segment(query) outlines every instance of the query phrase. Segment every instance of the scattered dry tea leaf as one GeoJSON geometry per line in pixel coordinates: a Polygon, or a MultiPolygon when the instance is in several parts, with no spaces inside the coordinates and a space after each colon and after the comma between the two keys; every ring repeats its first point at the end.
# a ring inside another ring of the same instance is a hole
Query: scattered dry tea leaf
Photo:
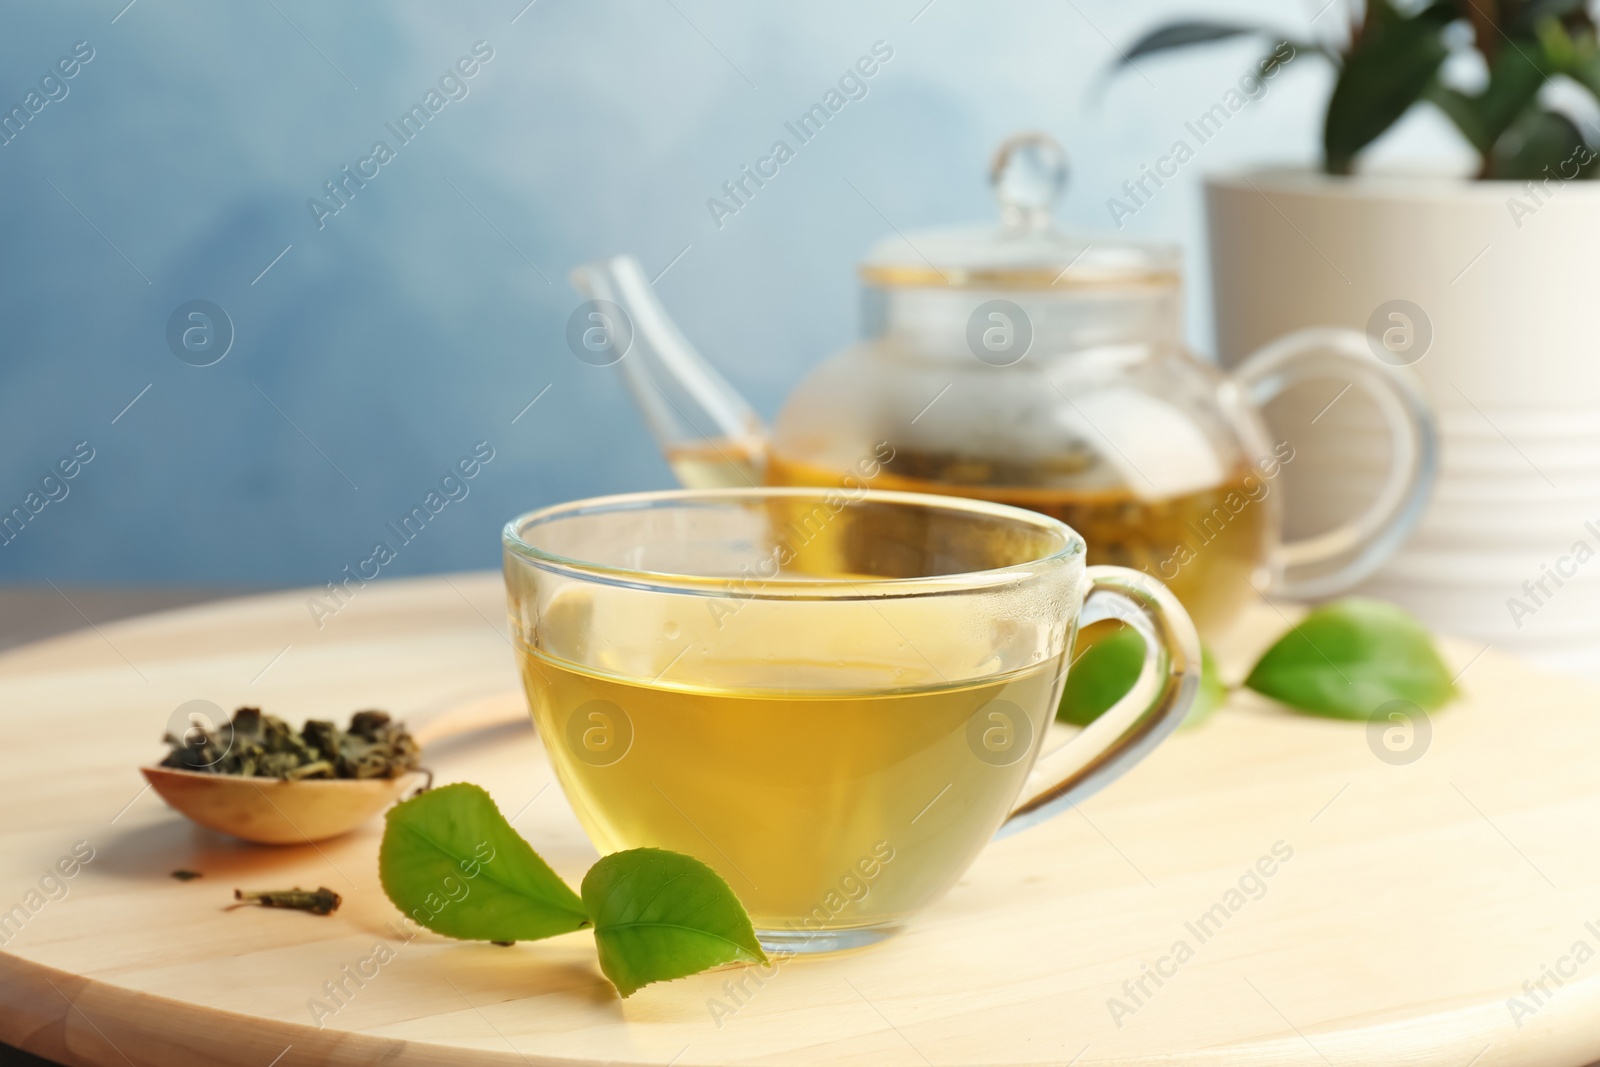
{"type": "Polygon", "coordinates": [[[315,891],[296,888],[287,890],[249,891],[234,889],[235,901],[246,904],[255,904],[260,906],[301,910],[320,915],[328,915],[337,910],[341,903],[341,897],[330,889],[322,886],[315,891]]]}

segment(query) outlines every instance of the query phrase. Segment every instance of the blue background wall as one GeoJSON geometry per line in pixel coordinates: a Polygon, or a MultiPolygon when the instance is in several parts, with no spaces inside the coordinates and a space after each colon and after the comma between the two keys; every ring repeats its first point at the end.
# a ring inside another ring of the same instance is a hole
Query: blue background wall
{"type": "MultiPolygon", "coordinates": [[[[1106,199],[1181,135],[1183,122],[1218,99],[1261,50],[1247,43],[1146,63],[1089,99],[1114,50],[1158,19],[1186,12],[1268,18],[1299,32],[1333,31],[1343,12],[1270,3],[1136,4],[1116,0],[741,4],[691,0],[519,0],[404,7],[270,0],[237,3],[99,0],[6,7],[0,15],[0,102],[11,108],[80,40],[95,56],[0,154],[0,511],[20,504],[54,462],[87,439],[96,457],[0,554],[0,580],[17,583],[321,584],[358,559],[480,439],[496,457],[384,573],[496,566],[498,527],[516,511],[566,498],[671,484],[614,371],[587,366],[567,351],[563,327],[578,298],[565,279],[574,263],[630,249],[653,274],[688,249],[657,286],[686,331],[767,416],[813,363],[855,334],[854,259],[887,228],[846,179],[902,230],[993,217],[983,169],[997,141],[1020,128],[1044,128],[1066,144],[1075,169],[1061,216],[1068,227],[1108,230],[1106,199]],[[740,213],[717,228],[705,202],[881,39],[895,51],[869,86],[740,213]],[[495,53],[453,101],[320,231],[306,203],[385,131],[480,39],[495,53]],[[219,303],[236,329],[227,358],[201,368],[176,359],[164,338],[173,309],[197,297],[219,303]]],[[[1192,340],[1208,348],[1199,176],[1252,161],[1312,162],[1328,70],[1305,56],[1233,120],[1124,231],[1188,245],[1192,340]]],[[[1391,139],[1423,154],[1452,147],[1436,122],[1422,114],[1391,139]]]]}

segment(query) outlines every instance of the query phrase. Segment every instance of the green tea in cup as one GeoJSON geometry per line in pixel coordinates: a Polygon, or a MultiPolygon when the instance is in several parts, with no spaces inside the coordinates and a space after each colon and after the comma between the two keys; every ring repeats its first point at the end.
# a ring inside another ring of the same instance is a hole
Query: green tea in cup
{"type": "Polygon", "coordinates": [[[655,846],[695,855],[718,871],[744,903],[764,944],[777,950],[824,951],[875,941],[948,891],[995,833],[1041,819],[1107,782],[1153,746],[1183,715],[1197,681],[1199,647],[1181,607],[1150,577],[1114,568],[1085,568],[1083,540],[1048,516],[985,502],[912,494],[799,489],[670,491],[581,502],[526,515],[506,527],[506,577],[517,655],[534,720],[567,798],[600,852],[655,846]],[[1143,683],[1095,726],[1042,757],[1078,625],[1114,614],[1145,630],[1150,649],[1143,683]]]}

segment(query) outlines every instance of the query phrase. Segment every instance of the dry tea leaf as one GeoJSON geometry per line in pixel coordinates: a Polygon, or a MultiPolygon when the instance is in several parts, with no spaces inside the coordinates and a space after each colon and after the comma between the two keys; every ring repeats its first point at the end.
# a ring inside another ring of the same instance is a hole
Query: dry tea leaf
{"type": "Polygon", "coordinates": [[[270,907],[302,910],[318,915],[328,915],[337,910],[342,901],[340,895],[325,887],[312,891],[298,888],[288,890],[246,891],[235,889],[233,898],[241,903],[270,907]]]}
{"type": "Polygon", "coordinates": [[[214,729],[194,727],[181,738],[165,736],[171,750],[161,766],[204,773],[277,778],[285,780],[393,778],[417,768],[421,749],[404,727],[383,711],[367,710],[355,713],[346,731],[324,720],[309,720],[298,734],[282,719],[262,713],[259,708],[240,707],[230,721],[214,729]]]}

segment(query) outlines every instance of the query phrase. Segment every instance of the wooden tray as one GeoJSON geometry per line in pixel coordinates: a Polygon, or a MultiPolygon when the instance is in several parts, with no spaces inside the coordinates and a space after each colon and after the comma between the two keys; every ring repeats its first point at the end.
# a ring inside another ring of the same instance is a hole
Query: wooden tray
{"type": "MultiPolygon", "coordinates": [[[[0,657],[0,921],[14,904],[0,957],[0,1039],[71,1065],[538,1064],[1307,1064],[1578,1065],[1600,1055],[1600,742],[1600,700],[1594,690],[1473,647],[1448,646],[1467,699],[1433,719],[1431,743],[1421,760],[1397,765],[1377,758],[1363,726],[1292,716],[1240,695],[1203,728],[1182,732],[1120,783],[1074,812],[990,847],[955,890],[895,940],[857,954],[784,964],[765,984],[732,970],[652,987],[623,1003],[598,974],[588,933],[508,949],[421,936],[404,944],[374,871],[381,822],[321,846],[250,848],[192,827],[143,789],[136,765],[158,758],[169,715],[191,698],[329,718],[377,705],[417,723],[464,705],[519,705],[497,575],[369,585],[319,630],[301,592],[230,602],[85,631],[0,657]],[[331,886],[346,902],[331,918],[256,909],[228,910],[233,887],[331,886]],[[318,1028],[311,1005],[381,943],[394,955],[318,1028]],[[94,855],[74,876],[29,895],[78,841],[94,855]],[[205,873],[187,884],[168,877],[178,867],[205,873]]],[[[594,858],[527,725],[439,744],[429,759],[446,779],[476,780],[573,885],[594,858]]],[[[1266,607],[1252,626],[1259,645],[1285,624],[1266,607]]]]}

